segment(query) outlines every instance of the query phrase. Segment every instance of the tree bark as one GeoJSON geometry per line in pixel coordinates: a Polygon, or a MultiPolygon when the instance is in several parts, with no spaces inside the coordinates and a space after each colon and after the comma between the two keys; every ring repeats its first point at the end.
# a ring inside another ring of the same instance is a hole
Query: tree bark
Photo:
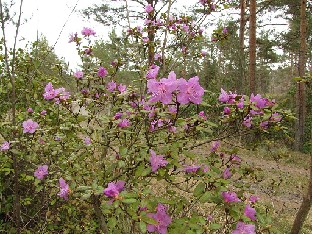
{"type": "Polygon", "coordinates": [[[92,206],[93,204],[94,211],[99,223],[101,232],[104,234],[106,234],[108,233],[108,229],[107,227],[105,218],[100,208],[100,201],[97,195],[93,195],[91,196],[92,202],[92,206]]]}
{"type": "MultiPolygon", "coordinates": [[[[303,146],[304,127],[305,117],[305,83],[303,82],[298,82],[297,85],[296,101],[297,105],[296,109],[297,119],[295,137],[295,149],[298,150],[302,150],[303,146]]],[[[299,69],[298,69],[300,78],[303,78],[305,74],[305,64],[306,58],[305,60],[306,46],[306,34],[307,30],[306,21],[306,0],[301,0],[300,24],[300,40],[299,63],[299,69]]]]}
{"type": "MultiPolygon", "coordinates": [[[[148,36],[149,40],[148,47],[148,63],[150,67],[153,63],[154,64],[155,47],[154,43],[155,39],[155,31],[154,27],[149,24],[147,30],[148,28],[148,36]]],[[[154,17],[154,11],[152,11],[152,12],[148,14],[148,20],[149,20],[153,21],[154,17]]],[[[147,0],[147,3],[152,5],[154,8],[154,1],[152,0],[147,0]]]]}
{"type": "Polygon", "coordinates": [[[239,38],[239,45],[240,67],[240,76],[237,81],[237,91],[240,93],[244,93],[243,86],[244,83],[246,82],[245,77],[245,59],[244,50],[245,30],[245,24],[246,26],[245,13],[246,4],[245,0],[240,0],[240,19],[239,38]]]}
{"type": "Polygon", "coordinates": [[[256,0],[250,0],[250,4],[249,7],[250,11],[249,24],[250,28],[249,29],[249,94],[257,92],[256,91],[256,82],[255,84],[256,78],[256,0]]]}

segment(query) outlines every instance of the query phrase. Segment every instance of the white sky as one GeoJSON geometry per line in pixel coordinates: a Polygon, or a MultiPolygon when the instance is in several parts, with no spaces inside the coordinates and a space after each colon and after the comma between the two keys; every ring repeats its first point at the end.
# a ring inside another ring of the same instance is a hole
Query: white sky
{"type": "MultiPolygon", "coordinates": [[[[81,16],[79,12],[74,12],[70,17],[69,15],[78,1],[76,11],[84,9],[95,4],[100,4],[104,0],[28,0],[24,0],[23,9],[23,17],[29,20],[21,26],[19,35],[25,40],[19,42],[18,46],[24,46],[29,41],[35,41],[37,37],[37,31],[40,37],[41,34],[47,38],[51,47],[56,42],[59,35],[65,22],[68,20],[58,41],[55,47],[55,52],[59,57],[63,57],[65,61],[69,63],[71,69],[77,68],[77,63],[79,63],[79,58],[76,52],[75,45],[68,43],[69,34],[73,32],[81,32],[83,27],[91,27],[97,32],[97,38],[106,38],[111,29],[93,21],[88,21],[81,16]]],[[[178,7],[188,5],[195,4],[198,0],[178,0],[178,7]]],[[[14,28],[9,28],[7,30],[9,35],[14,35],[14,28]]],[[[15,11],[18,10],[17,6],[14,7],[15,11]]],[[[15,1],[19,4],[19,0],[15,1]]]]}

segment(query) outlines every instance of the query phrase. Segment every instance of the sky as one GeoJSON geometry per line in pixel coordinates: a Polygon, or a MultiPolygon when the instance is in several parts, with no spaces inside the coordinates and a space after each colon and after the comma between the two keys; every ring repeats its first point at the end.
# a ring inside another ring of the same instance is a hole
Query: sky
{"type": "MultiPolygon", "coordinates": [[[[52,47],[55,43],[55,53],[69,63],[69,67],[72,69],[77,69],[80,59],[76,52],[75,45],[67,43],[70,33],[81,32],[83,27],[92,27],[96,32],[97,38],[102,38],[107,39],[110,32],[114,26],[108,27],[100,24],[91,20],[84,19],[79,12],[79,11],[95,4],[99,4],[106,1],[104,0],[28,0],[24,0],[22,18],[28,21],[24,22],[20,29],[18,41],[18,47],[24,47],[29,41],[31,42],[36,40],[38,36],[44,35],[52,47]],[[75,10],[72,14],[73,8],[75,10]]],[[[11,28],[6,29],[10,43],[13,41],[13,35],[15,35],[15,28],[11,27],[11,28]]],[[[189,6],[191,1],[185,0],[178,0],[179,5],[184,5],[189,6]]],[[[14,11],[18,12],[18,4],[17,4],[12,8],[12,12],[14,11]]],[[[14,0],[18,3],[21,2],[18,0],[14,0]]]]}
{"type": "MultiPolygon", "coordinates": [[[[99,4],[105,0],[28,0],[24,0],[23,7],[23,19],[27,19],[20,28],[18,46],[24,47],[27,42],[36,40],[38,35],[44,35],[52,47],[55,43],[55,53],[69,63],[69,67],[74,70],[78,68],[79,61],[79,57],[76,52],[75,45],[67,43],[70,33],[81,32],[83,27],[92,27],[97,33],[97,38],[102,38],[107,39],[109,33],[112,29],[112,27],[106,27],[91,20],[84,19],[79,12],[79,11],[95,4],[99,4]],[[72,14],[73,8],[75,10],[72,14]]],[[[195,3],[196,0],[177,0],[179,7],[188,6],[195,3]]],[[[6,29],[8,35],[11,35],[10,42],[12,41],[15,29],[12,27],[6,29]]],[[[18,11],[18,4],[11,10],[14,11],[18,11]]]]}

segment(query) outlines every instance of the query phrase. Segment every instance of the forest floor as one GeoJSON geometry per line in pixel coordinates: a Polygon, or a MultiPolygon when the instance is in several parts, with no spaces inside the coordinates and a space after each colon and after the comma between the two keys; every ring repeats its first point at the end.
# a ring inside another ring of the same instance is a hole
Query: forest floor
{"type": "MultiPolygon", "coordinates": [[[[261,201],[269,207],[272,214],[273,221],[273,225],[280,234],[289,233],[296,214],[301,204],[302,198],[307,189],[309,173],[310,156],[307,154],[301,154],[297,152],[293,152],[282,146],[271,148],[264,147],[253,151],[242,150],[239,155],[245,165],[255,169],[254,173],[255,173],[256,182],[251,187],[260,198],[261,201]]],[[[312,212],[311,210],[303,228],[302,234],[312,234],[312,212]]]]}

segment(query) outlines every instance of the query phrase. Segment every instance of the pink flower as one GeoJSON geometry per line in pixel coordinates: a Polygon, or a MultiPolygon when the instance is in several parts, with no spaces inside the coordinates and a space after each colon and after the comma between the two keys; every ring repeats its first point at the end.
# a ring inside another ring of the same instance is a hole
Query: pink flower
{"type": "Polygon", "coordinates": [[[247,204],[244,210],[244,215],[249,218],[253,221],[257,220],[256,219],[256,210],[249,205],[251,204],[247,204]]]}
{"type": "Polygon", "coordinates": [[[212,140],[211,145],[210,151],[213,152],[217,151],[217,149],[218,149],[220,145],[220,141],[213,141],[212,140]]]}
{"type": "Polygon", "coordinates": [[[159,71],[160,67],[156,65],[152,65],[146,75],[146,78],[149,79],[156,79],[157,76],[159,71]]]}
{"type": "Polygon", "coordinates": [[[56,97],[56,93],[51,82],[49,82],[45,87],[45,93],[43,95],[44,99],[49,100],[54,99],[56,97]]]}
{"type": "Polygon", "coordinates": [[[157,207],[157,212],[155,213],[148,213],[147,216],[153,218],[157,223],[156,225],[152,224],[148,224],[147,227],[148,232],[156,232],[159,234],[165,234],[167,233],[167,229],[169,225],[172,221],[171,217],[166,213],[167,209],[167,207],[160,203],[159,203],[157,207]]]}
{"type": "Polygon", "coordinates": [[[116,120],[121,118],[123,114],[121,112],[117,112],[114,116],[115,121],[116,120]]]}
{"type": "Polygon", "coordinates": [[[207,52],[202,50],[201,52],[201,56],[204,57],[207,55],[207,52]]]}
{"type": "Polygon", "coordinates": [[[228,93],[221,88],[221,94],[220,94],[218,99],[220,102],[227,103],[228,102],[230,98],[228,93]]]}
{"type": "Polygon", "coordinates": [[[223,174],[223,178],[226,179],[230,178],[232,175],[232,173],[231,173],[229,168],[228,167],[224,170],[223,174]]]}
{"type": "Polygon", "coordinates": [[[92,35],[93,37],[96,33],[93,29],[86,27],[85,26],[81,32],[81,34],[85,36],[86,37],[88,37],[92,35]]]}
{"type": "Polygon", "coordinates": [[[60,193],[59,191],[58,196],[64,199],[64,200],[68,200],[68,195],[70,191],[69,186],[63,178],[60,178],[59,181],[60,189],[60,193]]]}
{"type": "Polygon", "coordinates": [[[227,28],[225,26],[222,31],[223,34],[227,34],[228,32],[227,28]]]}
{"type": "Polygon", "coordinates": [[[149,14],[150,13],[154,10],[154,9],[151,4],[149,4],[145,6],[145,12],[149,14]]]}
{"type": "Polygon", "coordinates": [[[159,101],[163,103],[163,104],[167,104],[171,103],[172,99],[172,94],[175,90],[177,86],[176,84],[177,83],[172,80],[171,80],[163,78],[159,81],[153,79],[149,80],[148,80],[147,84],[148,92],[151,93],[152,93],[152,97],[148,100],[151,102],[157,102],[159,101]]]}
{"type": "Polygon", "coordinates": [[[84,139],[84,143],[87,145],[91,145],[92,141],[91,143],[91,138],[89,137],[85,137],[84,139]]]}
{"type": "Polygon", "coordinates": [[[260,198],[254,195],[251,195],[249,198],[249,202],[254,203],[258,201],[259,199],[260,198]]]}
{"type": "Polygon", "coordinates": [[[33,110],[30,106],[27,110],[28,113],[33,113],[33,110]]]}
{"type": "Polygon", "coordinates": [[[204,89],[200,86],[199,81],[199,77],[196,76],[191,78],[186,82],[184,79],[179,79],[178,82],[178,89],[179,91],[177,95],[177,101],[182,104],[187,104],[190,102],[194,103],[195,104],[200,104],[202,100],[202,96],[204,95],[204,89]]]}
{"type": "Polygon", "coordinates": [[[126,91],[127,87],[126,85],[120,84],[118,85],[118,89],[120,93],[124,93],[126,91]]]}
{"type": "Polygon", "coordinates": [[[40,115],[46,115],[47,111],[46,110],[42,110],[40,113],[40,115]]]}
{"type": "Polygon", "coordinates": [[[228,203],[233,202],[238,202],[242,201],[238,198],[236,193],[234,192],[223,192],[221,193],[224,199],[224,201],[228,203]]]}
{"type": "Polygon", "coordinates": [[[192,165],[187,165],[189,166],[185,166],[183,170],[187,173],[196,173],[201,167],[202,166],[192,165]]]}
{"type": "Polygon", "coordinates": [[[108,73],[108,72],[104,67],[100,67],[98,70],[97,75],[102,78],[106,76],[108,73]]]}
{"type": "Polygon", "coordinates": [[[207,120],[207,116],[205,115],[204,111],[200,111],[202,112],[198,112],[200,113],[198,114],[203,120],[207,120]]]}
{"type": "Polygon", "coordinates": [[[109,92],[113,92],[115,89],[116,91],[117,85],[114,81],[112,81],[108,83],[106,87],[109,92]]]}
{"type": "Polygon", "coordinates": [[[152,168],[152,172],[156,172],[160,167],[164,167],[165,166],[168,164],[168,161],[164,159],[164,156],[162,155],[156,155],[155,150],[154,152],[151,148],[150,150],[150,156],[149,160],[152,168]]]}
{"type": "Polygon", "coordinates": [[[121,128],[125,128],[129,126],[130,126],[130,121],[127,119],[121,119],[117,125],[117,126],[121,128]]]}
{"type": "Polygon", "coordinates": [[[143,37],[142,40],[143,43],[148,43],[149,42],[149,38],[147,37],[143,37]]]}
{"type": "Polygon", "coordinates": [[[78,36],[77,31],[76,33],[72,33],[70,34],[68,43],[75,42],[77,42],[78,38],[78,36]]]}
{"type": "Polygon", "coordinates": [[[231,109],[230,108],[226,106],[226,108],[225,106],[223,112],[225,115],[229,115],[231,113],[231,109]]]}
{"type": "Polygon", "coordinates": [[[183,23],[182,28],[184,32],[188,32],[189,30],[189,26],[185,24],[184,25],[183,23]]]}
{"type": "Polygon", "coordinates": [[[78,79],[82,79],[84,75],[85,74],[81,71],[77,71],[75,72],[74,72],[73,76],[77,78],[78,79]]]}
{"type": "Polygon", "coordinates": [[[34,176],[38,178],[37,179],[41,180],[44,179],[45,176],[48,175],[48,165],[41,165],[43,166],[38,166],[37,170],[34,172],[34,176]]]}
{"type": "Polygon", "coordinates": [[[248,115],[244,118],[243,125],[249,128],[252,126],[251,120],[252,122],[252,117],[249,115],[248,115]]]}
{"type": "Polygon", "coordinates": [[[251,94],[250,98],[250,102],[256,103],[255,104],[255,106],[260,109],[261,109],[267,106],[267,104],[268,100],[264,98],[262,98],[260,94],[257,94],[255,97],[254,94],[251,94]]]}
{"type": "Polygon", "coordinates": [[[10,142],[6,141],[5,142],[4,141],[0,147],[1,151],[5,151],[10,149],[10,142]]]}
{"type": "Polygon", "coordinates": [[[112,182],[108,183],[107,189],[106,187],[103,191],[103,193],[104,195],[111,198],[118,198],[119,193],[124,190],[125,181],[117,181],[116,183],[112,182]]]}
{"type": "Polygon", "coordinates": [[[237,224],[236,228],[233,232],[232,230],[232,234],[256,234],[255,227],[255,225],[251,224],[246,224],[243,222],[239,221],[237,224]]]}
{"type": "Polygon", "coordinates": [[[23,128],[23,133],[34,133],[39,126],[38,123],[33,121],[34,120],[29,119],[28,120],[23,122],[22,124],[23,128]]]}

